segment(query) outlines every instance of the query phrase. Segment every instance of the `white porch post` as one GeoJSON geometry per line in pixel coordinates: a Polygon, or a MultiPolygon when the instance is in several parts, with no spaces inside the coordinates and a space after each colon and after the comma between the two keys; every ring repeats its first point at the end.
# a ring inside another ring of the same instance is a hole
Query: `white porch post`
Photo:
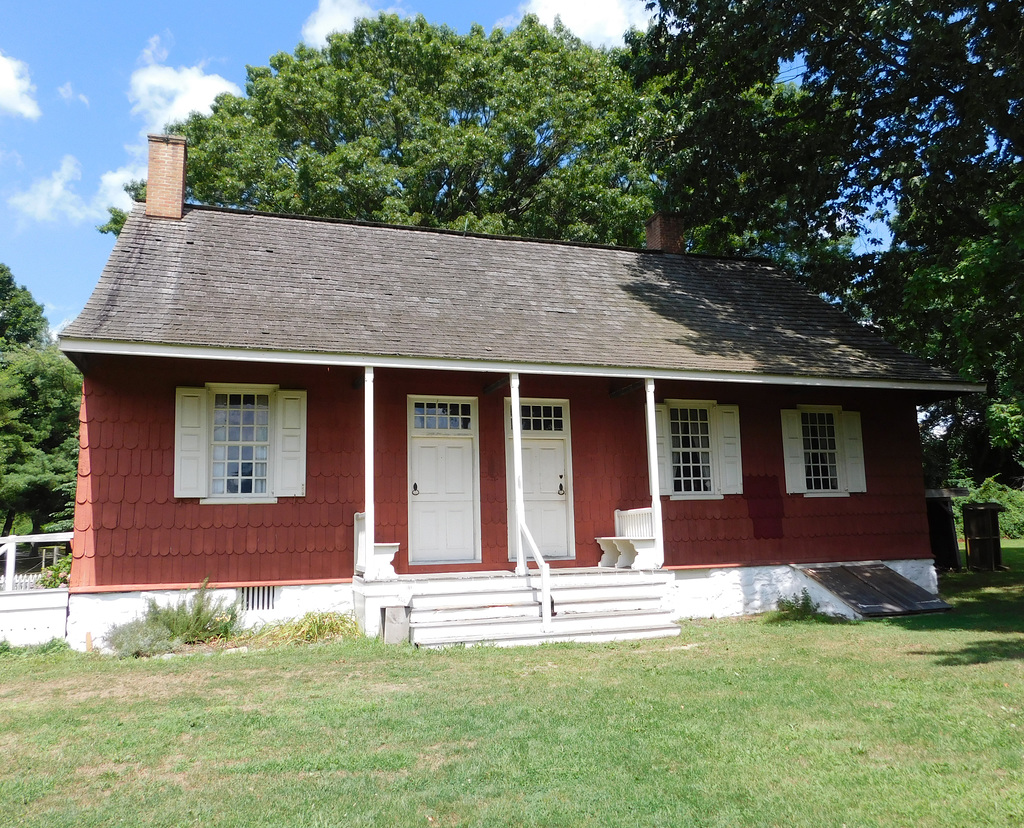
{"type": "Polygon", "coordinates": [[[16,542],[12,540],[3,545],[1,552],[5,555],[5,584],[4,591],[9,592],[14,590],[15,565],[16,557],[16,542]]]}
{"type": "Polygon", "coordinates": [[[652,503],[652,517],[655,546],[654,552],[655,560],[655,568],[660,568],[664,563],[664,533],[660,495],[659,463],[658,461],[657,446],[655,402],[655,383],[653,378],[645,378],[647,447],[652,503]]]}
{"type": "Polygon", "coordinates": [[[523,546],[523,540],[520,522],[524,518],[525,510],[523,479],[522,432],[519,373],[510,373],[512,433],[513,443],[514,510],[515,524],[513,535],[514,548],[516,555],[516,573],[520,575],[526,574],[527,568],[523,546]]]}
{"type": "Polygon", "coordinates": [[[375,534],[375,520],[374,461],[374,367],[366,366],[364,374],[364,479],[365,547],[368,566],[374,566],[375,534]]]}

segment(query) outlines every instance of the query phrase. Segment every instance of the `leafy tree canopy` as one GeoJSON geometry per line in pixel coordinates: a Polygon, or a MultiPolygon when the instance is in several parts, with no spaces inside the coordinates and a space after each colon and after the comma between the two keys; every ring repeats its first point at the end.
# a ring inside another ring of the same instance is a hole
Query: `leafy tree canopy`
{"type": "Polygon", "coordinates": [[[16,516],[27,517],[35,529],[65,530],[69,528],[74,501],[78,450],[78,411],[82,378],[71,363],[48,338],[48,330],[42,307],[34,301],[26,288],[15,285],[9,268],[0,264],[0,518],[3,536],[10,533],[16,516]]]}
{"type": "MultiPolygon", "coordinates": [[[[111,206],[107,208],[109,215],[107,222],[97,226],[97,230],[101,233],[119,236],[128,217],[128,212],[117,207],[111,206]]],[[[133,179],[123,185],[123,190],[135,201],[145,202],[146,192],[146,181],[133,179]]]]}
{"type": "Polygon", "coordinates": [[[628,65],[640,88],[654,91],[659,121],[640,135],[642,148],[663,186],[661,200],[692,217],[690,247],[703,252],[765,252],[803,275],[806,281],[880,327],[889,339],[988,386],[988,398],[950,402],[933,411],[935,422],[975,451],[958,459],[977,480],[998,472],[1019,477],[1024,456],[1024,361],[1021,194],[1024,190],[1024,1],[968,2],[961,0],[872,0],[856,3],[808,0],[661,0],[656,24],[649,33],[632,35],[628,65]],[[892,243],[856,255],[843,243],[870,235],[881,221],[892,243]]]}
{"type": "Polygon", "coordinates": [[[585,45],[557,24],[553,32],[528,15],[513,31],[494,30],[489,36],[477,25],[465,36],[425,21],[384,14],[357,22],[351,33],[333,35],[323,50],[300,45],[293,54],[277,53],[266,67],[249,67],[246,97],[220,95],[209,116],[195,115],[177,127],[189,140],[189,195],[200,202],[261,210],[440,227],[505,234],[639,245],[643,223],[651,210],[649,177],[628,155],[627,131],[640,106],[626,77],[604,52],[585,45]]]}
{"type": "Polygon", "coordinates": [[[15,345],[40,345],[46,340],[48,328],[43,307],[34,300],[27,288],[16,284],[12,272],[5,264],[0,263],[0,349],[6,349],[15,345]]]}

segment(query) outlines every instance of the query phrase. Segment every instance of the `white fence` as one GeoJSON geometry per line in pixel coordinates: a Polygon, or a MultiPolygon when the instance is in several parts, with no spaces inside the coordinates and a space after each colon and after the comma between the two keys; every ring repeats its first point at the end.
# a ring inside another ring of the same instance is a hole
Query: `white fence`
{"type": "Polygon", "coordinates": [[[20,546],[25,553],[31,547],[42,546],[40,566],[44,565],[52,554],[51,563],[55,563],[62,553],[57,547],[66,547],[74,534],[69,532],[0,537],[0,555],[4,556],[4,565],[0,579],[0,639],[16,646],[40,644],[55,638],[65,638],[68,601],[68,588],[45,589],[38,586],[42,572],[16,572],[16,564],[20,546]]]}
{"type": "MultiPolygon", "coordinates": [[[[42,573],[16,573],[16,563],[19,545],[43,545],[50,547],[66,544],[72,540],[73,532],[53,533],[0,537],[0,554],[6,559],[3,573],[0,577],[0,591],[7,592],[36,588],[42,573]]],[[[53,554],[53,562],[55,564],[59,553],[55,550],[53,554]]],[[[44,552],[41,565],[45,565],[46,553],[44,552]]]]}

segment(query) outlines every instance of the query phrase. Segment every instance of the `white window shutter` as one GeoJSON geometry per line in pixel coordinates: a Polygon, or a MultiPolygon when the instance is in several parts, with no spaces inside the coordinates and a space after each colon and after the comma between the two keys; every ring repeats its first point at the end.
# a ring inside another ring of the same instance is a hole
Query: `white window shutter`
{"type": "Polygon", "coordinates": [[[305,495],[306,479],[306,391],[282,390],[276,393],[274,488],[273,494],[277,497],[300,497],[305,495]]]}
{"type": "Polygon", "coordinates": [[[783,409],[781,413],[786,482],[786,493],[806,493],[806,474],[800,411],[795,409],[789,410],[783,409]]]}
{"type": "Polygon", "coordinates": [[[669,423],[668,407],[663,404],[655,405],[657,458],[658,462],[660,490],[660,495],[673,495],[673,487],[670,448],[669,423]]]}
{"type": "Polygon", "coordinates": [[[176,391],[175,414],[175,442],[174,497],[179,498],[202,498],[207,496],[209,475],[208,456],[210,437],[208,430],[207,405],[208,391],[204,388],[194,388],[178,387],[176,391]]]}
{"type": "Polygon", "coordinates": [[[866,480],[861,425],[861,420],[859,412],[851,412],[845,411],[841,413],[845,460],[846,490],[850,492],[866,492],[866,480]]]}
{"type": "Polygon", "coordinates": [[[735,405],[719,405],[714,408],[718,441],[714,448],[718,451],[719,459],[718,466],[720,477],[718,484],[720,494],[742,494],[742,472],[739,417],[739,407],[735,405]]]}

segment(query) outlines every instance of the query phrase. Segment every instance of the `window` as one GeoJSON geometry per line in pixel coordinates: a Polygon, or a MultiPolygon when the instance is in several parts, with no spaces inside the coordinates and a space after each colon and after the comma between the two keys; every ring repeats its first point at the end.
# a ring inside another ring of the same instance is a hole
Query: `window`
{"type": "Polygon", "coordinates": [[[449,400],[416,400],[412,403],[413,413],[413,430],[418,431],[469,431],[473,430],[472,413],[472,405],[467,402],[461,402],[449,400]]]}
{"type": "Polygon", "coordinates": [[[845,496],[852,492],[866,491],[860,416],[858,412],[843,411],[837,407],[801,407],[797,409],[781,411],[786,469],[787,492],[815,496],[845,496]]]}
{"type": "Polygon", "coordinates": [[[661,494],[678,499],[718,498],[726,494],[742,494],[742,477],[738,406],[718,404],[712,401],[684,401],[669,400],[656,407],[657,438],[661,494]]]}
{"type": "Polygon", "coordinates": [[[562,432],[564,427],[563,406],[559,405],[531,404],[521,404],[521,428],[523,432],[562,432]]]}
{"type": "Polygon", "coordinates": [[[242,387],[211,385],[204,388],[178,388],[176,394],[174,496],[180,498],[201,498],[209,502],[273,502],[279,497],[296,497],[305,495],[305,449],[306,391],[280,390],[275,386],[256,386],[242,387]]]}

